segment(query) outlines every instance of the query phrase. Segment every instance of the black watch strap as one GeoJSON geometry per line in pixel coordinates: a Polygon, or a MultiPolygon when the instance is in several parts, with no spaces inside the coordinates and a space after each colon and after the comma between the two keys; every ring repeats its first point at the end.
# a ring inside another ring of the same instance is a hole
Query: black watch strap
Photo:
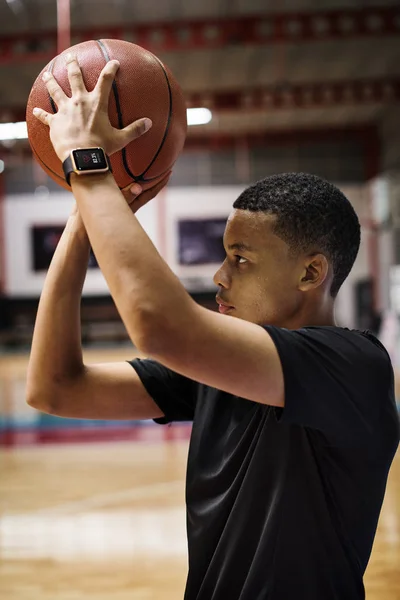
{"type": "MultiPolygon", "coordinates": [[[[76,172],[74,171],[71,153],[63,162],[62,164],[65,177],[65,179],[68,185],[71,186],[70,179],[71,173],[72,173],[76,172]]],[[[107,163],[110,172],[112,173],[112,169],[110,160],[108,155],[104,153],[107,163]]]]}
{"type": "Polygon", "coordinates": [[[63,169],[66,181],[68,185],[72,185],[70,183],[70,176],[72,172],[74,172],[72,160],[71,155],[69,155],[63,162],[63,169]]]}

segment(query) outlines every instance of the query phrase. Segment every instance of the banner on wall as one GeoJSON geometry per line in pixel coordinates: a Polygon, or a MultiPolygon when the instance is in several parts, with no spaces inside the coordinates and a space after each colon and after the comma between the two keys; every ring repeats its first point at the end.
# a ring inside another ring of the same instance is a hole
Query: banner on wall
{"type": "Polygon", "coordinates": [[[186,219],[178,221],[178,261],[180,265],[201,265],[222,263],[225,258],[225,254],[223,244],[223,238],[226,222],[226,218],[208,218],[206,219],[186,219]]]}
{"type": "MultiPolygon", "coordinates": [[[[38,298],[43,288],[47,271],[56,248],[73,207],[73,196],[68,193],[55,193],[48,197],[44,198],[26,194],[17,196],[7,197],[4,202],[4,234],[5,274],[5,295],[10,298],[38,298]]],[[[107,284],[95,257],[91,251],[89,266],[83,289],[83,296],[94,296],[101,297],[110,296],[107,284]]],[[[155,204],[150,203],[141,209],[140,214],[138,218],[152,240],[157,244],[157,217],[155,204]]]]}
{"type": "MultiPolygon", "coordinates": [[[[47,271],[49,267],[55,251],[64,230],[64,225],[55,224],[53,225],[35,225],[30,228],[32,267],[35,272],[47,271]]],[[[99,268],[97,261],[92,249],[91,248],[88,268],[99,268]]]]}

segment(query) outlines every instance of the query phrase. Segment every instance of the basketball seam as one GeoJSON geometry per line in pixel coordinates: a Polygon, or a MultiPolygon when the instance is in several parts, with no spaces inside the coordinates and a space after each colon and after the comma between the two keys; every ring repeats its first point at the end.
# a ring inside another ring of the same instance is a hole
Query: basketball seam
{"type": "MultiPolygon", "coordinates": [[[[117,110],[118,125],[120,129],[123,129],[124,127],[121,108],[118,89],[117,84],[115,78],[112,83],[112,88],[117,110]]],[[[122,154],[123,166],[128,175],[136,181],[138,179],[131,171],[128,164],[126,156],[126,148],[122,148],[122,154]]],[[[104,43],[100,40],[96,40],[106,62],[111,60],[107,49],[104,43]]]]}
{"type": "MultiPolygon", "coordinates": [[[[168,76],[164,67],[160,60],[156,56],[151,53],[149,53],[157,62],[160,66],[164,74],[167,84],[169,99],[169,106],[167,122],[162,140],[157,151],[147,167],[140,175],[134,175],[131,171],[127,162],[126,153],[126,148],[122,148],[122,157],[124,167],[128,175],[138,182],[150,182],[159,178],[170,170],[172,165],[160,174],[150,178],[146,178],[144,177],[159,155],[162,149],[169,131],[172,113],[172,92],[168,76]]],[[[122,111],[121,110],[117,83],[114,79],[112,86],[112,88],[116,104],[118,119],[118,124],[120,129],[124,128],[122,111]]],[[[107,49],[102,40],[96,40],[101,50],[106,61],[111,60],[107,49]]]]}
{"type": "Polygon", "coordinates": [[[161,61],[154,55],[153,55],[156,60],[160,66],[164,74],[166,81],[168,89],[169,99],[169,107],[167,123],[162,141],[155,155],[145,171],[139,176],[142,178],[151,167],[154,163],[160,153],[162,149],[168,134],[170,126],[172,113],[172,92],[169,80],[168,75],[161,61]]]}

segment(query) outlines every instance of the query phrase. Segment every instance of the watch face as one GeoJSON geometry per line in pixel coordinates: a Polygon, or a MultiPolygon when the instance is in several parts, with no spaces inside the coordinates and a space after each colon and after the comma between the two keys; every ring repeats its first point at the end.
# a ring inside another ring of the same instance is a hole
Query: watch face
{"type": "Polygon", "coordinates": [[[104,169],[109,168],[105,156],[104,151],[100,148],[91,148],[89,149],[84,149],[74,150],[73,154],[76,167],[79,171],[96,170],[104,169]]]}

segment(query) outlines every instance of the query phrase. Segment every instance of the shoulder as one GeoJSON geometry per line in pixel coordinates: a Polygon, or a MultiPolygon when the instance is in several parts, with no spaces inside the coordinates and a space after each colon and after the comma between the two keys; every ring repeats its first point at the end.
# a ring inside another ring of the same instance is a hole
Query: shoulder
{"type": "Polygon", "coordinates": [[[281,360],[284,376],[285,398],[285,407],[280,421],[289,424],[296,424],[323,432],[327,437],[329,443],[343,445],[370,444],[378,429],[390,427],[394,432],[392,438],[396,441],[397,415],[393,394],[393,371],[388,354],[383,346],[371,332],[347,329],[338,327],[305,327],[297,330],[287,330],[276,328],[269,328],[269,332],[276,344],[281,360]]]}
{"type": "Polygon", "coordinates": [[[351,347],[371,351],[378,350],[388,357],[388,353],[382,343],[368,330],[363,331],[355,329],[351,329],[334,326],[307,326],[299,329],[291,330],[268,325],[264,327],[273,338],[277,336],[281,335],[292,343],[302,343],[307,344],[307,342],[316,345],[320,344],[322,347],[328,345],[347,347],[350,349],[351,347]]]}
{"type": "Polygon", "coordinates": [[[295,330],[290,330],[269,326],[264,327],[273,339],[280,355],[284,354],[301,356],[308,361],[328,364],[332,363],[341,364],[350,369],[355,366],[367,368],[373,366],[376,373],[377,367],[382,366],[382,374],[388,375],[392,369],[389,355],[384,346],[369,330],[363,331],[333,326],[307,327],[295,330]]]}
{"type": "Polygon", "coordinates": [[[390,363],[390,358],[386,349],[377,337],[368,330],[362,330],[337,327],[321,327],[319,328],[307,328],[309,330],[309,335],[318,337],[322,339],[326,338],[334,347],[338,347],[351,354],[356,354],[361,351],[363,356],[366,358],[370,357],[375,359],[379,359],[386,363],[390,363]]]}

